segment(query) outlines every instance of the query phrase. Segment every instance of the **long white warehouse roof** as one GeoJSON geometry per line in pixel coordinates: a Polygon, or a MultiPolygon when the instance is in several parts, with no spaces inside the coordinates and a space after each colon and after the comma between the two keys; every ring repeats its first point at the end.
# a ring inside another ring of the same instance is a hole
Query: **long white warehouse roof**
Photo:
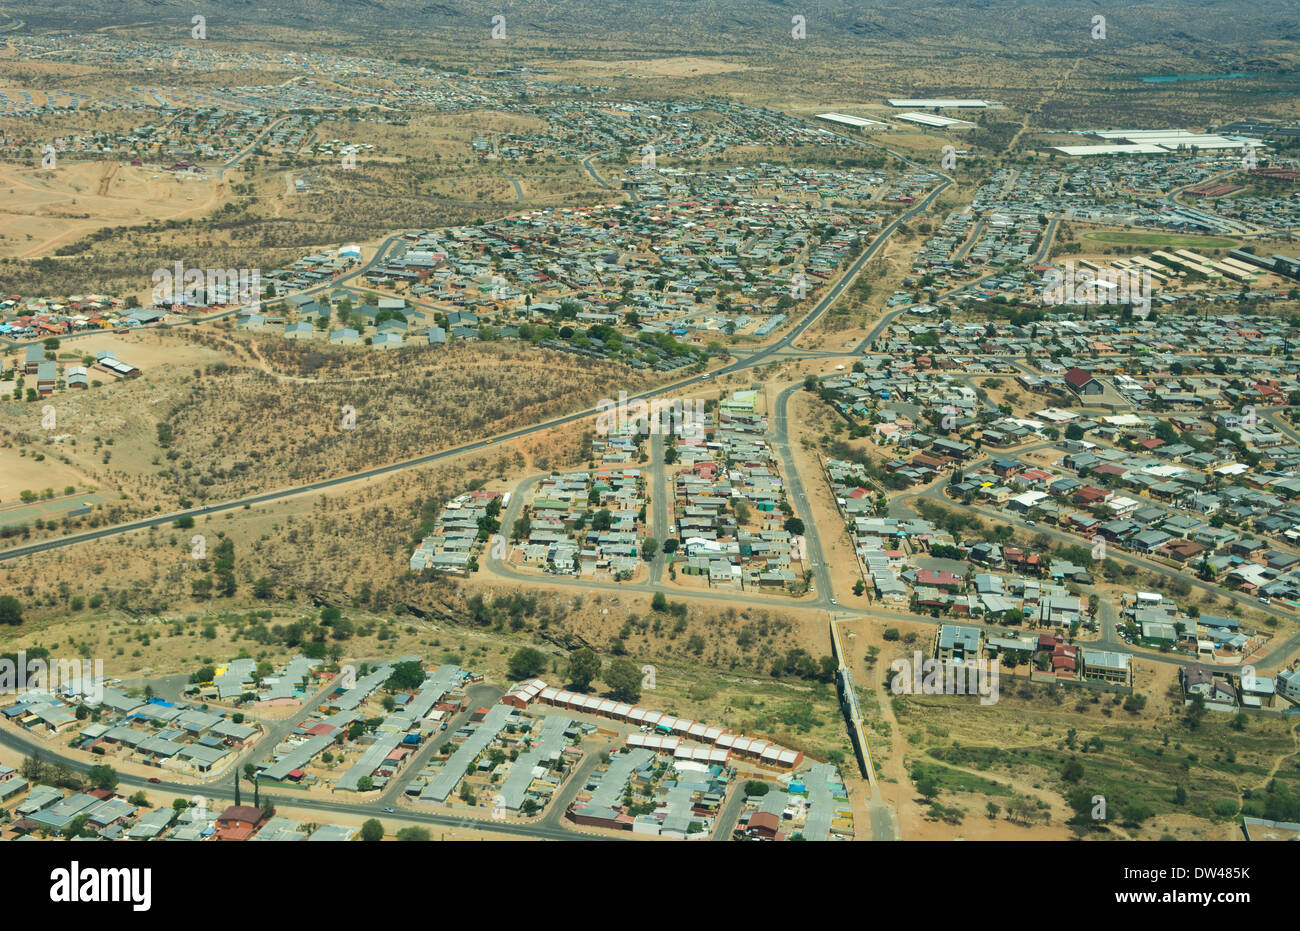
{"type": "Polygon", "coordinates": [[[830,112],[828,113],[816,114],[816,118],[842,124],[856,127],[877,126],[883,126],[887,124],[881,122],[845,114],[830,112]]]}
{"type": "Polygon", "coordinates": [[[991,105],[995,102],[975,99],[937,98],[936,99],[890,98],[888,102],[890,106],[898,108],[983,108],[991,105]]]}
{"type": "Polygon", "coordinates": [[[906,113],[897,115],[897,119],[939,128],[954,126],[969,126],[974,125],[967,121],[921,113],[906,113]]]}
{"type": "Polygon", "coordinates": [[[1056,151],[1066,155],[1079,156],[1112,155],[1121,154],[1168,154],[1168,150],[1158,145],[1150,144],[1106,144],[1104,145],[1075,145],[1057,146],[1051,147],[1056,151]]]}

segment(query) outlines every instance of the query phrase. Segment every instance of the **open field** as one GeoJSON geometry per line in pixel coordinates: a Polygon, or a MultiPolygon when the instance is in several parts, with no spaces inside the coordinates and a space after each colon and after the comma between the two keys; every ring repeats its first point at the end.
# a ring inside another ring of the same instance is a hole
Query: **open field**
{"type": "Polygon", "coordinates": [[[185,180],[166,172],[122,165],[117,162],[87,162],[63,161],[53,171],[0,163],[0,190],[8,190],[0,210],[0,256],[31,258],[54,254],[58,248],[105,227],[133,226],[159,220],[165,221],[202,216],[221,207],[229,187],[211,179],[185,180]]]}
{"type": "Polygon", "coordinates": [[[1100,243],[1145,246],[1154,248],[1221,249],[1231,249],[1239,246],[1239,241],[1223,237],[1125,231],[1088,231],[1083,234],[1084,240],[1100,243]]]}

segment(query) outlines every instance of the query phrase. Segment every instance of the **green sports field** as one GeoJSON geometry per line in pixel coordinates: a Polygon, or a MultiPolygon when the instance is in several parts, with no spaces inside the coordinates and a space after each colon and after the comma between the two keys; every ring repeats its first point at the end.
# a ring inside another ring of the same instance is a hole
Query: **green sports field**
{"type": "Polygon", "coordinates": [[[1084,240],[1112,244],[1181,248],[1231,248],[1239,245],[1236,240],[1221,237],[1201,236],[1147,232],[1103,231],[1084,233],[1084,240]]]}

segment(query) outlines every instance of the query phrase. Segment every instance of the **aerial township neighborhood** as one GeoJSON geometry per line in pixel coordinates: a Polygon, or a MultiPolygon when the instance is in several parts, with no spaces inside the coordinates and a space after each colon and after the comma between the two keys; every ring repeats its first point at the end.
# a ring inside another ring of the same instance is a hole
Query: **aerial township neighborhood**
{"type": "Polygon", "coordinates": [[[0,840],[427,840],[782,841],[1300,838],[1300,777],[1294,758],[1300,690],[1300,135],[1284,65],[1215,75],[1087,73],[1143,103],[1102,112],[1061,83],[1050,92],[984,64],[963,76],[828,77],[793,87],[728,52],[580,59],[470,49],[452,56],[344,53],[349,43],[208,42],[196,17],[193,41],[0,23],[0,173],[14,203],[0,223],[0,761],[0,840]],[[1214,81],[1215,107],[1182,81],[1214,81]],[[1243,102],[1232,81],[1268,84],[1243,102]]]}

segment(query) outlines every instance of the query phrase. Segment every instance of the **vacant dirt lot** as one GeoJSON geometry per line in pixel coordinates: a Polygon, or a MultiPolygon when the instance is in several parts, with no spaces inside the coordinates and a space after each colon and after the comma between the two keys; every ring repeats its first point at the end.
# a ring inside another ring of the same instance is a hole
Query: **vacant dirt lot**
{"type": "Polygon", "coordinates": [[[99,229],[196,216],[219,207],[228,187],[211,179],[183,181],[168,172],[121,165],[115,161],[60,161],[53,170],[37,169],[0,162],[0,251],[0,256],[32,258],[55,253],[56,249],[99,229]]]}

